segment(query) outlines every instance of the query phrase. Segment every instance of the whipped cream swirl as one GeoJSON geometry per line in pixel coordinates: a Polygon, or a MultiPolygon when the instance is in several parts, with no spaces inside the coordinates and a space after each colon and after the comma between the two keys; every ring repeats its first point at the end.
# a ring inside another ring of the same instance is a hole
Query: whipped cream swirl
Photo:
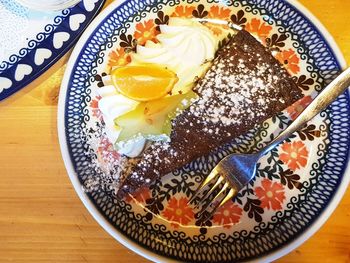
{"type": "MultiPolygon", "coordinates": [[[[194,20],[181,18],[170,18],[168,25],[160,25],[160,33],[157,37],[158,42],[147,41],[144,46],[138,45],[136,49],[136,53],[131,54],[132,60],[131,64],[137,65],[140,64],[150,63],[163,65],[176,73],[179,79],[172,90],[172,94],[186,93],[192,89],[198,79],[204,75],[210,66],[218,46],[218,40],[209,29],[198,22],[194,20]]],[[[130,157],[136,157],[141,154],[146,144],[147,140],[157,141],[162,140],[169,140],[166,135],[147,137],[147,139],[141,135],[131,140],[116,143],[120,133],[120,128],[115,125],[114,119],[134,109],[139,103],[139,102],[126,97],[116,91],[113,85],[108,85],[99,89],[98,93],[102,97],[99,103],[99,108],[102,112],[105,123],[106,134],[108,138],[114,145],[118,152],[130,157]]],[[[107,84],[111,84],[109,79],[107,84]]]]}
{"type": "Polygon", "coordinates": [[[195,20],[180,18],[170,18],[168,25],[160,25],[161,34],[157,35],[158,44],[148,40],[144,46],[137,46],[136,53],[132,55],[132,63],[152,63],[164,65],[176,73],[179,79],[178,83],[173,87],[173,94],[177,94],[180,90],[183,93],[188,92],[193,86],[198,78],[202,77],[210,66],[210,62],[214,59],[218,45],[218,41],[210,30],[195,20]]]}

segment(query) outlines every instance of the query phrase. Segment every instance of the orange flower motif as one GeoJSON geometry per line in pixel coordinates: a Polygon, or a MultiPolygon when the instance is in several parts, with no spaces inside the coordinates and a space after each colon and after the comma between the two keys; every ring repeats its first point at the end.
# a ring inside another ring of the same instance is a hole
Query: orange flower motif
{"type": "Polygon", "coordinates": [[[172,197],[169,201],[166,208],[162,213],[164,217],[171,221],[171,225],[175,227],[176,228],[180,226],[178,225],[187,225],[190,221],[194,219],[194,212],[193,212],[191,207],[188,206],[188,199],[183,197],[178,200],[176,197],[172,197]]]}
{"type": "Polygon", "coordinates": [[[294,105],[289,106],[286,110],[290,116],[291,119],[294,120],[298,117],[298,116],[312,101],[312,100],[311,96],[306,96],[304,97],[293,104],[294,105]]]}
{"type": "Polygon", "coordinates": [[[99,108],[98,107],[98,103],[101,98],[100,96],[96,96],[95,98],[91,100],[90,104],[91,112],[92,110],[92,115],[95,116],[95,117],[100,119],[102,116],[102,114],[99,108]]]}
{"type": "Polygon", "coordinates": [[[90,105],[91,108],[98,108],[98,103],[101,98],[101,96],[96,96],[95,98],[91,100],[90,105]]]}
{"type": "MultiPolygon", "coordinates": [[[[210,17],[208,18],[214,19],[229,20],[230,14],[230,9],[222,7],[220,7],[216,5],[211,7],[208,16],[210,17]]],[[[219,36],[226,30],[230,28],[229,27],[225,25],[221,25],[213,23],[205,23],[204,25],[209,29],[211,30],[214,35],[219,36]]]]}
{"type": "Polygon", "coordinates": [[[272,29],[272,26],[268,25],[264,22],[256,18],[254,18],[249,22],[247,23],[245,29],[252,34],[254,34],[256,35],[265,43],[266,38],[268,37],[272,29]]]}
{"type": "Polygon", "coordinates": [[[137,40],[140,45],[144,45],[148,40],[154,41],[158,41],[156,39],[156,35],[160,34],[159,33],[156,28],[156,26],[153,19],[149,19],[151,20],[148,20],[143,23],[141,22],[136,25],[136,31],[134,32],[134,36],[137,40]]]}
{"type": "Polygon", "coordinates": [[[276,55],[276,59],[280,61],[280,63],[284,65],[291,73],[296,74],[300,71],[299,63],[299,59],[294,51],[295,50],[290,49],[289,50],[285,50],[281,52],[276,55]]]}
{"type": "Polygon", "coordinates": [[[214,215],[213,220],[213,222],[217,223],[224,226],[225,228],[229,228],[233,225],[238,223],[242,214],[242,209],[236,204],[232,202],[228,202],[218,209],[214,215]]]}
{"type": "Polygon", "coordinates": [[[260,206],[263,208],[271,209],[276,210],[281,210],[282,208],[283,201],[285,200],[284,188],[281,183],[275,182],[270,181],[272,180],[267,179],[263,179],[261,183],[261,186],[255,188],[255,193],[261,202],[260,206]]]}
{"type": "Polygon", "coordinates": [[[186,18],[192,17],[192,13],[195,9],[195,7],[193,6],[178,6],[174,9],[176,10],[170,15],[173,17],[188,17],[186,18]]]}
{"type": "Polygon", "coordinates": [[[112,51],[109,55],[108,67],[109,65],[110,67],[117,66],[124,66],[130,63],[131,61],[131,57],[129,53],[125,52],[125,50],[124,48],[120,48],[115,51],[112,51]]]}
{"type": "Polygon", "coordinates": [[[280,154],[279,157],[290,169],[294,171],[301,168],[301,167],[305,167],[307,165],[308,151],[305,145],[302,141],[294,141],[296,142],[288,143],[284,143],[281,147],[283,153],[280,154]]]}
{"type": "Polygon", "coordinates": [[[230,16],[230,9],[222,7],[216,5],[211,7],[208,16],[209,14],[209,18],[217,19],[228,20],[230,16]]]}
{"type": "Polygon", "coordinates": [[[111,142],[106,137],[102,137],[99,146],[97,150],[98,156],[101,161],[108,164],[116,161],[119,160],[120,156],[120,155],[114,148],[111,142]]]}
{"type": "Polygon", "coordinates": [[[133,194],[132,196],[128,195],[125,199],[127,202],[131,202],[146,203],[146,200],[151,198],[151,196],[150,191],[148,187],[142,187],[134,193],[133,194]]]}

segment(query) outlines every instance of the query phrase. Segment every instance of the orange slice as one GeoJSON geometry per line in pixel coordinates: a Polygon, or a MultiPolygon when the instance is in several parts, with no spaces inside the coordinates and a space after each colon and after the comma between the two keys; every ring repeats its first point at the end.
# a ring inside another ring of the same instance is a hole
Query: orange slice
{"type": "Polygon", "coordinates": [[[146,64],[142,65],[138,65],[121,67],[114,69],[111,73],[112,81],[117,90],[122,94],[127,97],[139,101],[148,101],[158,99],[168,94],[172,89],[178,80],[177,75],[172,71],[166,68],[159,65],[153,64],[146,64]]]}

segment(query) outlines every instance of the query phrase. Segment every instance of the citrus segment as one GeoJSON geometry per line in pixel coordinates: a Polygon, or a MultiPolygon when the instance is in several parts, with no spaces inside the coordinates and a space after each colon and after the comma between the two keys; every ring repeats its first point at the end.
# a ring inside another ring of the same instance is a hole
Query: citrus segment
{"type": "Polygon", "coordinates": [[[139,101],[148,101],[158,99],[163,97],[167,95],[172,89],[178,80],[176,74],[172,71],[164,67],[158,65],[152,64],[146,64],[142,65],[127,66],[114,69],[111,73],[112,79],[113,84],[120,93],[129,98],[139,101]]]}

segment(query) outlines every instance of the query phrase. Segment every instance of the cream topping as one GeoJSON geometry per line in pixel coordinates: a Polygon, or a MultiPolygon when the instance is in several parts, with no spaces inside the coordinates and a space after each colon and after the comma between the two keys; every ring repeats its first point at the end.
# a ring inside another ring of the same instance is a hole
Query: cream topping
{"type": "MultiPolygon", "coordinates": [[[[203,76],[210,66],[218,46],[218,40],[209,29],[198,22],[190,19],[178,18],[170,18],[168,25],[160,25],[161,34],[157,35],[158,43],[150,41],[146,42],[145,46],[138,45],[136,49],[136,53],[131,54],[132,58],[132,64],[138,64],[151,63],[163,65],[176,73],[179,79],[172,90],[172,94],[185,93],[191,90],[195,84],[197,79],[203,76]]],[[[156,141],[168,141],[170,138],[164,138],[165,135],[155,136],[139,136],[131,140],[116,143],[121,131],[121,129],[115,125],[114,120],[118,117],[134,109],[139,103],[120,94],[116,91],[115,87],[110,84],[97,90],[101,98],[98,106],[102,113],[105,124],[105,128],[107,137],[115,146],[118,152],[130,157],[137,157],[143,150],[147,140],[156,141]]],[[[109,77],[106,83],[111,84],[109,77]]]]}
{"type": "Polygon", "coordinates": [[[154,63],[164,65],[176,73],[179,78],[178,82],[173,89],[173,93],[176,94],[180,91],[184,93],[188,92],[193,86],[197,78],[202,77],[209,67],[210,61],[214,59],[218,45],[218,41],[209,29],[198,22],[193,20],[180,18],[170,18],[168,25],[160,25],[161,34],[157,35],[158,43],[149,41],[143,46],[137,46],[136,54],[132,54],[132,59],[133,63],[154,63]]]}

